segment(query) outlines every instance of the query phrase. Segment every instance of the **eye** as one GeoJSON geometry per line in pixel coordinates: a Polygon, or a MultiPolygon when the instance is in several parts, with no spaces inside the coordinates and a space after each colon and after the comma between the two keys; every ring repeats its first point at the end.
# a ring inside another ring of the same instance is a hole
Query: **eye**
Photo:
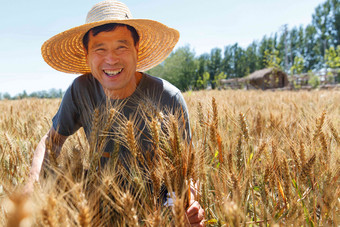
{"type": "Polygon", "coordinates": [[[97,52],[102,52],[106,50],[103,48],[99,48],[94,50],[97,52]]]}

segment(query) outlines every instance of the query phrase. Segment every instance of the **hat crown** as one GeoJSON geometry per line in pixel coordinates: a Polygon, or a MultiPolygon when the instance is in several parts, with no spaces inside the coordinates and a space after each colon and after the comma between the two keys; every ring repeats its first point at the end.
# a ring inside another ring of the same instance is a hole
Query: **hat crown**
{"type": "Polygon", "coordinates": [[[86,20],[86,23],[90,23],[95,22],[107,20],[123,20],[132,19],[132,15],[130,11],[126,5],[125,4],[115,0],[107,0],[98,3],[92,7],[90,11],[88,12],[86,20]]]}

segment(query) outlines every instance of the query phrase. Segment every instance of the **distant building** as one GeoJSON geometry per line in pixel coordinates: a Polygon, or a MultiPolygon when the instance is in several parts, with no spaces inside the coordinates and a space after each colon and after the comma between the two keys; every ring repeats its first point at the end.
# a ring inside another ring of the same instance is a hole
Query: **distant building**
{"type": "Polygon", "coordinates": [[[241,89],[245,87],[244,79],[242,78],[233,78],[231,79],[221,79],[220,83],[222,88],[241,89]]]}
{"type": "Polygon", "coordinates": [[[261,90],[269,89],[282,88],[287,87],[289,83],[288,78],[286,73],[280,70],[272,68],[267,68],[260,70],[256,71],[245,77],[241,78],[227,79],[221,80],[221,84],[224,88],[241,89],[239,88],[254,89],[263,89],[261,90]]]}
{"type": "Polygon", "coordinates": [[[266,69],[259,70],[252,73],[244,78],[245,82],[246,80],[247,88],[263,89],[262,90],[268,89],[281,88],[288,86],[289,82],[288,83],[288,78],[286,73],[280,70],[272,68],[264,68],[266,69]]]}
{"type": "Polygon", "coordinates": [[[307,73],[302,73],[304,74],[300,74],[290,75],[289,78],[290,82],[294,84],[294,86],[298,86],[302,87],[309,86],[310,75],[307,73]]]}

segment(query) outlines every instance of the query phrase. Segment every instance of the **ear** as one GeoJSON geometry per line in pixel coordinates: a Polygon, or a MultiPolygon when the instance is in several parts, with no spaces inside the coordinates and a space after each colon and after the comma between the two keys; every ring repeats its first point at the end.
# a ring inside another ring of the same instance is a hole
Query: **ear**
{"type": "Polygon", "coordinates": [[[85,48],[84,46],[83,49],[85,56],[86,64],[89,65],[88,62],[88,52],[85,48]]]}
{"type": "Polygon", "coordinates": [[[139,43],[140,42],[136,43],[135,48],[136,52],[137,62],[139,61],[139,54],[138,56],[139,50],[139,43]]]}
{"type": "Polygon", "coordinates": [[[137,54],[138,54],[139,50],[139,41],[135,46],[137,54]]]}

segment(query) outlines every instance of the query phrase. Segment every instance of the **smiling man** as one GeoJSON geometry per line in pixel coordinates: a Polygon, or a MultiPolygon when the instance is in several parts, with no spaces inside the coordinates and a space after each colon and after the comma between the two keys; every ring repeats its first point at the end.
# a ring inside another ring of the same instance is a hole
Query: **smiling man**
{"type": "MultiPolygon", "coordinates": [[[[92,75],[99,81],[103,88],[107,97],[120,99],[128,97],[136,90],[136,85],[138,85],[142,77],[141,73],[136,71],[138,48],[138,40],[134,40],[131,34],[131,30],[134,34],[135,32],[131,26],[129,30],[126,26],[111,24],[111,27],[116,28],[112,31],[103,32],[96,34],[98,29],[92,30],[85,35],[89,41],[87,45],[85,43],[86,60],[91,70],[92,75]]],[[[110,24],[107,24],[100,27],[110,28],[110,24]]]]}
{"type": "MultiPolygon", "coordinates": [[[[66,92],[58,111],[52,121],[53,125],[47,134],[42,138],[35,151],[29,178],[26,188],[26,192],[32,192],[34,182],[38,181],[46,151],[46,142],[51,141],[52,151],[58,156],[66,139],[80,128],[83,128],[89,140],[91,132],[91,121],[94,111],[109,101],[124,103],[121,113],[128,119],[134,114],[138,113],[138,104],[145,99],[149,100],[162,110],[181,110],[185,121],[183,126],[189,134],[186,139],[190,140],[190,131],[187,108],[181,92],[167,81],[142,73],[162,62],[171,52],[178,40],[180,34],[175,30],[155,21],[143,19],[133,19],[129,10],[123,3],[112,0],[98,3],[88,12],[86,24],[70,29],[55,36],[45,42],[42,47],[42,53],[44,60],[52,67],[61,72],[83,74],[75,79],[66,92]]],[[[203,226],[204,211],[196,200],[192,200],[187,211],[187,217],[192,226],[203,226]]],[[[115,140],[109,140],[102,158],[107,158],[113,150],[115,140]]],[[[146,133],[142,133],[141,140],[141,147],[147,151],[150,141],[143,137],[146,133]]],[[[124,147],[119,151],[122,159],[129,151],[124,147]]],[[[145,130],[144,124],[138,126],[141,131],[145,130]]]]}

